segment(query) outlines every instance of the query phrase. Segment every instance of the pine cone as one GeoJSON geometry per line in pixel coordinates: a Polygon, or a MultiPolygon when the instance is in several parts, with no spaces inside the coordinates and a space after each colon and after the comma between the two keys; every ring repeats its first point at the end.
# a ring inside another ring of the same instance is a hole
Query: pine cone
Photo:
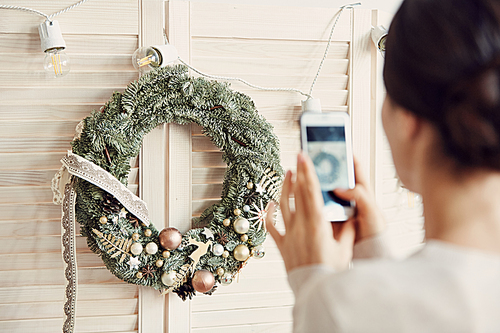
{"type": "Polygon", "coordinates": [[[115,197],[108,193],[105,193],[103,197],[103,201],[101,203],[102,207],[104,211],[105,212],[109,214],[112,213],[116,214],[119,213],[122,207],[120,203],[115,197]]]}
{"type": "Polygon", "coordinates": [[[190,301],[195,294],[195,290],[192,285],[192,280],[189,276],[184,284],[183,284],[178,288],[172,291],[174,292],[184,301],[189,297],[190,301]]]}

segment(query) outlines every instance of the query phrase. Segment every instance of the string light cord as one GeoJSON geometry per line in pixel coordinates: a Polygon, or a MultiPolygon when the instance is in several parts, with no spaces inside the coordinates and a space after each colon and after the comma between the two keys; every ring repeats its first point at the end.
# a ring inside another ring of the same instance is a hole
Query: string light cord
{"type": "MultiPolygon", "coordinates": [[[[315,77],[310,88],[309,94],[298,89],[292,88],[276,88],[264,87],[253,84],[243,79],[235,77],[231,77],[212,75],[204,73],[193,67],[184,61],[179,57],[178,60],[183,64],[196,73],[202,76],[209,78],[221,80],[238,81],[248,86],[259,90],[268,91],[282,91],[295,92],[300,94],[308,98],[308,99],[313,98],[312,93],[314,86],[321,71],[324,62],[328,54],[331,43],[332,38],[337,24],[341,15],[345,9],[348,9],[361,4],[362,3],[352,3],[340,7],[340,10],[336,16],[336,18],[330,32],[330,34],[326,48],[322,59],[315,77]]],[[[167,38],[165,28],[163,34],[164,36],[165,44],[169,44],[167,38]]]]}
{"type": "Polygon", "coordinates": [[[337,24],[344,10],[347,9],[353,8],[355,6],[361,5],[361,3],[357,2],[359,3],[346,4],[348,5],[341,6],[337,16],[331,29],[329,37],[325,51],[322,59],[318,68],[318,70],[311,85],[308,95],[312,96],[313,89],[315,85],[328,54],[331,43],[332,38],[337,24]]]}
{"type": "Polygon", "coordinates": [[[88,1],[89,0],[82,0],[60,11],[50,15],[48,15],[40,11],[33,9],[25,7],[8,5],[0,5],[0,9],[16,10],[23,11],[31,13],[45,17],[48,21],[52,22],[52,18],[59,15],[64,13],[88,1]]]}
{"type": "Polygon", "coordinates": [[[198,74],[208,78],[216,79],[221,80],[225,80],[238,81],[248,86],[259,90],[268,91],[283,91],[296,92],[309,98],[313,97],[309,94],[305,93],[298,89],[292,88],[274,88],[264,87],[252,84],[247,81],[243,79],[234,77],[230,77],[211,75],[202,72],[191,66],[185,62],[179,57],[178,60],[183,64],[198,74]]]}

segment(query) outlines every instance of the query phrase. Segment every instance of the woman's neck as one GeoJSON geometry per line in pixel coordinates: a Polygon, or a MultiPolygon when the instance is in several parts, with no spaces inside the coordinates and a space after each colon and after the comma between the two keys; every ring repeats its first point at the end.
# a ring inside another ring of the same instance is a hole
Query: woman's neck
{"type": "Polygon", "coordinates": [[[471,247],[487,251],[500,253],[500,173],[477,171],[472,174],[468,173],[461,180],[448,172],[437,172],[434,168],[434,172],[429,172],[421,187],[424,204],[424,213],[426,229],[426,238],[431,239],[436,239],[464,246],[471,247]]]}

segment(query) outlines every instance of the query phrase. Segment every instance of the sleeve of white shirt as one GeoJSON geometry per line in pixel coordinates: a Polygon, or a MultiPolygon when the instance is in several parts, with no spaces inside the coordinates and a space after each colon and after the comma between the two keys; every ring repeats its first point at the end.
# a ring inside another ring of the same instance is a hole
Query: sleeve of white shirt
{"type": "MultiPolygon", "coordinates": [[[[325,265],[311,265],[297,268],[291,271],[288,275],[288,279],[295,296],[295,305],[293,310],[294,328],[294,333],[311,332],[331,332],[342,331],[341,323],[337,322],[336,318],[340,318],[333,312],[335,308],[328,305],[322,291],[322,285],[331,275],[335,273],[334,269],[325,265]]],[[[386,231],[380,234],[357,243],[354,247],[353,255],[355,259],[382,258],[395,258],[395,252],[391,247],[386,231]]]]}

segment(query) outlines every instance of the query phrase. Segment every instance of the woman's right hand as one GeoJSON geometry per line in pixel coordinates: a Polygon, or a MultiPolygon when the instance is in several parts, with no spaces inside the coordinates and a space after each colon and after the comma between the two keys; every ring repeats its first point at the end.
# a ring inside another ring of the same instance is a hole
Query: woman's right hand
{"type": "Polygon", "coordinates": [[[360,168],[359,162],[354,157],[354,165],[356,184],[354,189],[338,189],[334,190],[335,195],[344,200],[350,201],[353,200],[356,204],[356,214],[350,219],[354,220],[356,228],[356,242],[368,238],[373,237],[383,231],[386,227],[384,219],[380,210],[376,204],[374,196],[370,189],[369,184],[360,168]]]}

